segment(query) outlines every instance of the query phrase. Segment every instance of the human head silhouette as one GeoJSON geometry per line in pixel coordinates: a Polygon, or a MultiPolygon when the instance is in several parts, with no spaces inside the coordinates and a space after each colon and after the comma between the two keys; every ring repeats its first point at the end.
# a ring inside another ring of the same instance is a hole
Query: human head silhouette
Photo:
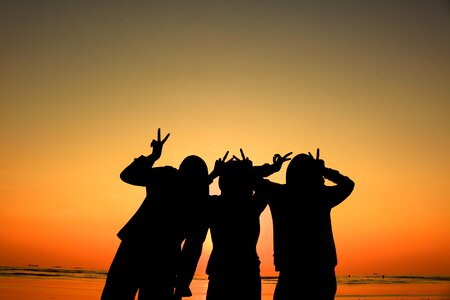
{"type": "Polygon", "coordinates": [[[324,182],[320,165],[312,156],[303,153],[297,155],[292,159],[287,168],[286,175],[286,183],[288,187],[295,189],[299,187],[308,190],[316,188],[323,186],[324,182]]]}
{"type": "Polygon", "coordinates": [[[207,166],[204,160],[198,156],[194,155],[189,155],[184,159],[180,165],[179,170],[182,179],[185,184],[184,187],[190,191],[204,192],[206,190],[209,194],[208,170],[207,166]]]}
{"type": "Polygon", "coordinates": [[[219,188],[221,189],[222,195],[245,196],[251,196],[253,192],[254,180],[254,176],[252,170],[252,164],[250,160],[246,159],[247,160],[231,160],[227,162],[224,166],[223,170],[219,178],[219,188]]]}

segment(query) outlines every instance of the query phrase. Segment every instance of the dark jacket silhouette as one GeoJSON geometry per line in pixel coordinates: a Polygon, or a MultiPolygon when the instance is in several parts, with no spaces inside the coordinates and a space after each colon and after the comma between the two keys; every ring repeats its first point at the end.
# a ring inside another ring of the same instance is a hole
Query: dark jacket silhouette
{"type": "Polygon", "coordinates": [[[354,184],[352,180],[336,171],[325,167],[323,161],[306,154],[300,154],[293,158],[287,169],[286,176],[286,185],[274,183],[267,180],[260,181],[257,187],[257,194],[268,201],[273,220],[274,234],[274,262],[276,270],[280,272],[274,296],[274,300],[303,299],[334,299],[336,288],[336,281],[334,269],[337,264],[337,258],[332,229],[330,213],[332,208],[339,204],[349,196],[354,188],[354,184]],[[324,177],[337,185],[331,186],[325,186],[324,177]]]}
{"type": "Polygon", "coordinates": [[[153,163],[151,158],[142,156],[133,161],[121,174],[121,178],[125,183],[146,187],[147,194],[142,204],[130,220],[118,233],[121,243],[108,273],[107,279],[101,300],[117,299],[118,300],[133,299],[139,289],[139,299],[170,299],[173,294],[173,287],[175,283],[176,264],[180,251],[180,244],[182,240],[182,224],[180,220],[181,213],[178,208],[178,203],[180,196],[176,187],[180,185],[180,177],[177,170],[172,167],[166,167],[152,168],[153,163]]]}
{"type": "MultiPolygon", "coordinates": [[[[161,167],[152,167],[156,160],[160,157],[163,144],[168,137],[168,134],[162,142],[158,130],[158,140],[152,142],[153,152],[150,156],[141,156],[135,160],[123,170],[120,176],[122,180],[128,184],[145,187],[147,194],[142,204],[130,220],[118,233],[121,243],[110,267],[101,300],[134,300],[136,294],[139,290],[139,300],[172,300],[177,282],[177,273],[180,268],[180,258],[182,254],[182,243],[190,244],[191,239],[195,238],[195,230],[196,224],[194,215],[197,207],[206,201],[209,194],[209,182],[207,167],[204,161],[196,156],[189,156],[184,159],[180,166],[179,170],[169,166],[161,167]]],[[[192,253],[191,264],[197,264],[200,254],[192,253]]],[[[188,289],[190,281],[186,283],[188,289]]]]}

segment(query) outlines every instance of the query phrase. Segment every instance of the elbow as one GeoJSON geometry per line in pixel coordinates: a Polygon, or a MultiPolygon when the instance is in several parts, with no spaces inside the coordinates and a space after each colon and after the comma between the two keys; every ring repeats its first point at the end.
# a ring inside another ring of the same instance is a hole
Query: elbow
{"type": "Polygon", "coordinates": [[[130,176],[129,172],[125,172],[127,171],[125,170],[120,173],[120,179],[124,182],[128,184],[135,185],[136,185],[136,184],[133,179],[132,176],[130,176]]]}
{"type": "Polygon", "coordinates": [[[347,197],[353,192],[355,185],[354,181],[347,177],[344,178],[346,179],[342,181],[340,185],[342,193],[346,195],[345,197],[347,197]]]}
{"type": "Polygon", "coordinates": [[[128,179],[125,173],[125,171],[122,171],[120,174],[120,178],[123,182],[128,183],[128,182],[127,178],[128,179]]]}
{"type": "Polygon", "coordinates": [[[349,194],[353,192],[355,186],[355,182],[350,179],[349,178],[348,186],[349,194]]]}

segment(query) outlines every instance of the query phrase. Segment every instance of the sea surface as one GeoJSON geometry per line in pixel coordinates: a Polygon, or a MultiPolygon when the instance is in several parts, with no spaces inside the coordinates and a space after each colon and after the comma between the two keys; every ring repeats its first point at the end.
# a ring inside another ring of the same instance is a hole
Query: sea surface
{"type": "MultiPolygon", "coordinates": [[[[0,266],[0,300],[7,299],[19,300],[23,299],[32,300],[38,300],[99,299],[106,277],[106,271],[101,270],[78,268],[64,268],[59,266],[45,267],[31,265],[22,267],[0,266]]],[[[381,300],[395,300],[399,299],[412,300],[450,300],[450,276],[390,275],[375,275],[366,276],[337,276],[338,290],[336,298],[344,300],[360,299],[381,300]]],[[[195,277],[191,287],[193,297],[185,299],[196,300],[205,299],[207,285],[208,281],[206,276],[200,275],[195,277]]],[[[278,277],[262,276],[262,300],[271,300],[278,277]]]]}

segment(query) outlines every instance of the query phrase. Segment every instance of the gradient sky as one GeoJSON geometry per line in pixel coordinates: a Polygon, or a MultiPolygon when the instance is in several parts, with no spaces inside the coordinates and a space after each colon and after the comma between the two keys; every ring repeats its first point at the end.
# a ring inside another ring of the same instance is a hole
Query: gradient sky
{"type": "MultiPolygon", "coordinates": [[[[202,156],[210,167],[228,150],[237,155],[240,147],[257,165],[270,161],[274,153],[307,152],[319,148],[327,165],[352,178],[357,183],[353,194],[331,213],[339,261],[337,274],[448,274],[450,269],[450,6],[446,1],[201,1],[0,1],[0,265],[19,265],[34,264],[107,269],[119,243],[116,233],[127,222],[144,198],[146,190],[120,182],[119,173],[137,156],[150,153],[149,144],[159,128],[171,134],[158,165],[178,165],[186,155],[195,154],[202,156]]],[[[262,229],[259,245],[263,274],[273,274],[270,210],[266,210],[261,217],[262,229]]],[[[197,271],[203,273],[211,245],[209,239],[197,271]]],[[[270,180],[283,183],[286,166],[270,180]]],[[[216,181],[211,187],[211,194],[219,194],[216,181]]]]}

